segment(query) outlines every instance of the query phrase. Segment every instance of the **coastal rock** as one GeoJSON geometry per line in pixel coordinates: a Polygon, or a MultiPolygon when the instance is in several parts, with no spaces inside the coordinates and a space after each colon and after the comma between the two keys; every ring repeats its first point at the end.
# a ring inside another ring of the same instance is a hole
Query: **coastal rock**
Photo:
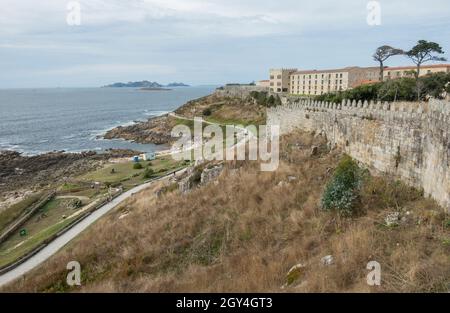
{"type": "Polygon", "coordinates": [[[129,126],[120,126],[109,131],[104,135],[103,139],[123,139],[145,144],[151,143],[156,144],[167,144],[176,139],[171,137],[171,131],[177,121],[167,115],[159,117],[152,118],[144,122],[138,122],[129,126]]]}

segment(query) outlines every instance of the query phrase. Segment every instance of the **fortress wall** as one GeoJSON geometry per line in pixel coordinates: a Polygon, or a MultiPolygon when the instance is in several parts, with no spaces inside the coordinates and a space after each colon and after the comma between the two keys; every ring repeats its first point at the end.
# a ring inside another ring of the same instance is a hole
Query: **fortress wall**
{"type": "Polygon", "coordinates": [[[283,106],[268,109],[267,115],[268,125],[276,124],[280,126],[282,133],[287,133],[297,128],[324,134],[327,138],[330,144],[338,146],[355,159],[366,165],[373,170],[392,175],[417,188],[422,188],[425,194],[432,197],[445,208],[450,209],[450,171],[449,167],[450,157],[450,102],[431,99],[429,103],[417,103],[399,102],[393,103],[344,101],[338,104],[301,99],[285,96],[282,100],[283,106]]]}

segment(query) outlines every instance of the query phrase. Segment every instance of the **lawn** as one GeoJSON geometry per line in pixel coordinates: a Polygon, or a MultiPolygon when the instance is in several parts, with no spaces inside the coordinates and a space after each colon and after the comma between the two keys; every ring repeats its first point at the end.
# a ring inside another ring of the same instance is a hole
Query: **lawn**
{"type": "Polygon", "coordinates": [[[5,242],[0,245],[0,266],[3,266],[17,259],[23,255],[29,252],[38,246],[44,241],[62,229],[78,217],[75,216],[71,218],[64,219],[63,216],[69,217],[81,209],[73,209],[70,205],[71,199],[52,199],[18,230],[9,237],[5,242]],[[20,235],[20,231],[25,229],[27,233],[24,237],[20,235]]]}

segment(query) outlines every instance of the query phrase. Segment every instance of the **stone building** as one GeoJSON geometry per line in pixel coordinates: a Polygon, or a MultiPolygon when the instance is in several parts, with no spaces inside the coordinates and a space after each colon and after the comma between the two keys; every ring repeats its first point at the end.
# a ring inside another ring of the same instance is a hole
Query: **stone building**
{"type": "MultiPolygon", "coordinates": [[[[380,72],[379,67],[345,67],[347,68],[324,70],[305,70],[299,71],[295,69],[270,69],[270,91],[276,93],[289,93],[295,95],[320,95],[325,93],[343,91],[354,88],[361,85],[380,81],[380,72]]],[[[384,79],[393,79],[405,77],[413,77],[416,70],[416,66],[407,66],[405,67],[386,67],[384,71],[384,79]]],[[[450,73],[450,65],[446,64],[439,64],[437,65],[422,65],[420,72],[420,76],[441,72],[446,73],[450,73]]]]}
{"type": "Polygon", "coordinates": [[[297,71],[297,69],[271,69],[270,72],[270,78],[269,83],[270,87],[270,91],[276,93],[289,93],[290,91],[290,78],[292,74],[293,73],[297,71]]]}
{"type": "Polygon", "coordinates": [[[366,68],[354,67],[347,67],[347,68],[327,70],[317,70],[297,71],[291,74],[290,79],[290,94],[301,95],[319,95],[330,92],[342,91],[353,88],[365,82],[374,82],[378,81],[379,73],[379,68],[375,67],[366,68]]]}
{"type": "MultiPolygon", "coordinates": [[[[386,67],[384,70],[384,79],[392,79],[406,77],[414,77],[414,73],[416,72],[417,68],[414,66],[409,66],[405,67],[386,67]]],[[[440,73],[438,72],[446,73],[450,73],[450,64],[438,64],[436,65],[423,65],[420,70],[420,76],[425,76],[429,74],[440,73]]]]}

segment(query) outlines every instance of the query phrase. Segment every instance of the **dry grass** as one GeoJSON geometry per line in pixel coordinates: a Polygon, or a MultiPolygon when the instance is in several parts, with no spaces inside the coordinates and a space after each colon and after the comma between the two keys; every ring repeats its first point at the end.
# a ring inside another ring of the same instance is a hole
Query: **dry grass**
{"type": "Polygon", "coordinates": [[[363,215],[352,218],[343,218],[320,209],[320,198],[325,185],[341,156],[338,151],[328,152],[322,138],[315,138],[310,134],[294,134],[282,139],[282,161],[278,171],[271,173],[260,173],[258,163],[229,164],[217,184],[210,184],[183,196],[176,191],[156,199],[155,189],[145,191],[99,222],[45,264],[22,279],[7,287],[3,291],[162,292],[362,292],[428,292],[447,291],[450,283],[450,246],[444,241],[450,237],[450,232],[444,223],[449,218],[433,201],[423,198],[414,190],[384,178],[374,178],[367,181],[362,195],[363,215]],[[72,260],[78,260],[82,266],[83,287],[71,289],[65,285],[66,263],[72,260]],[[382,286],[370,288],[366,283],[366,264],[372,260],[378,261],[382,267],[382,286]],[[408,220],[398,227],[382,226],[386,214],[395,210],[409,211],[408,220]],[[299,263],[306,265],[299,279],[289,287],[282,289],[289,269],[299,263]],[[324,255],[333,255],[336,264],[325,267],[319,262],[324,255]],[[311,144],[320,145],[319,156],[310,157],[311,144]],[[118,219],[125,209],[131,212],[124,219],[118,219]],[[298,178],[289,182],[289,175],[298,178]]]}
{"type": "Polygon", "coordinates": [[[208,116],[204,116],[204,118],[210,121],[225,124],[231,124],[236,125],[241,124],[246,126],[249,125],[258,125],[266,123],[266,112],[265,107],[256,104],[254,100],[250,98],[245,100],[238,98],[234,98],[220,97],[213,94],[190,102],[178,109],[176,113],[190,118],[202,116],[205,109],[209,109],[212,115],[208,116]]]}

